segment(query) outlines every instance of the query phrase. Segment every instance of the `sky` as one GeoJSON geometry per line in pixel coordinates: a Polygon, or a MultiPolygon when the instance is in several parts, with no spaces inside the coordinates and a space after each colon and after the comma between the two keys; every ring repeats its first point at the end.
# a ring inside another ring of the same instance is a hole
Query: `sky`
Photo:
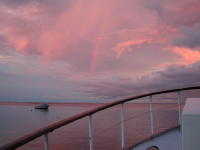
{"type": "Polygon", "coordinates": [[[42,100],[46,101],[50,100],[57,101],[61,100],[68,101],[74,101],[87,100],[91,101],[102,100],[108,100],[107,101],[154,91],[191,86],[200,85],[200,0],[92,0],[0,0],[0,101],[19,101],[23,100],[28,101],[42,100]]]}

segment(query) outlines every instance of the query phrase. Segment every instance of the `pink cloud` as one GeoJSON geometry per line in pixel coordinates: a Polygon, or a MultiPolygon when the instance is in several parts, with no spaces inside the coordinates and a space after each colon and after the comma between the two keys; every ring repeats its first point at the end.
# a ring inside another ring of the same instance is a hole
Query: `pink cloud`
{"type": "MultiPolygon", "coordinates": [[[[181,34],[178,26],[170,26],[175,22],[179,22],[179,17],[184,14],[187,21],[192,22],[190,18],[191,15],[199,11],[197,1],[190,2],[186,1],[178,1],[173,4],[167,1],[160,1],[152,0],[148,2],[136,0],[134,1],[128,0],[124,1],[120,0],[83,2],[82,0],[77,0],[72,2],[66,3],[66,11],[61,5],[65,1],[57,2],[62,11],[57,10],[60,8],[52,7],[56,4],[54,2],[46,3],[40,3],[39,1],[28,3],[21,1],[24,4],[23,7],[17,6],[17,3],[12,4],[8,2],[4,2],[0,16],[3,21],[0,25],[4,36],[18,52],[28,54],[38,54],[47,59],[61,59],[74,66],[80,69],[84,68],[87,70],[98,70],[98,64],[105,60],[117,61],[116,56],[120,56],[124,53],[129,53],[135,50],[145,49],[151,45],[161,44],[164,47],[169,47],[173,40],[181,34]],[[185,6],[189,5],[188,11],[183,11],[183,8],[178,7],[178,5],[185,6]],[[167,21],[162,22],[159,18],[155,11],[167,21]],[[169,20],[168,17],[173,15],[172,20],[169,20]],[[11,5],[16,7],[8,7],[10,5],[11,5]]],[[[187,25],[183,21],[183,25],[187,25]]],[[[192,19],[194,20],[198,21],[198,19],[192,19]]]]}
{"type": "Polygon", "coordinates": [[[114,49],[116,52],[118,57],[122,55],[123,52],[124,54],[124,51],[131,51],[135,49],[137,49],[141,47],[143,46],[141,45],[148,44],[152,44],[156,42],[150,39],[142,39],[140,40],[132,40],[120,43],[118,43],[114,49]]]}
{"type": "Polygon", "coordinates": [[[181,59],[182,64],[189,65],[194,63],[200,61],[200,51],[193,49],[181,47],[175,47],[173,48],[172,48],[174,52],[180,55],[181,57],[182,55],[182,61],[181,59]]]}
{"type": "MultiPolygon", "coordinates": [[[[30,5],[25,5],[24,7],[20,7],[16,9],[9,8],[9,12],[5,10],[3,13],[6,16],[1,18],[6,22],[3,25],[5,36],[8,40],[15,48],[19,52],[29,53],[30,49],[40,54],[45,58],[50,59],[59,58],[69,60],[69,64],[71,62],[70,58],[72,57],[76,60],[77,64],[82,64],[82,61],[79,62],[80,58],[77,54],[78,50],[86,60],[90,57],[91,64],[95,59],[91,57],[102,57],[100,55],[115,55],[117,54],[112,54],[112,48],[118,44],[118,43],[129,39],[124,36],[119,35],[119,39],[113,39],[116,33],[127,28],[127,26],[133,25],[134,30],[141,28],[140,16],[137,16],[138,12],[137,12],[141,7],[133,4],[139,4],[138,0],[134,2],[127,1],[127,4],[123,4],[121,0],[115,1],[102,1],[84,2],[77,0],[69,9],[60,13],[55,17],[40,15],[39,12],[43,12],[43,4],[34,3],[30,5]],[[96,40],[98,37],[102,40],[97,44],[96,40]],[[106,40],[112,42],[108,45],[106,40]],[[87,50],[81,47],[86,46],[87,50]],[[22,20],[23,22],[18,22],[18,20],[22,20]],[[131,8],[128,4],[132,4],[131,8]],[[24,24],[26,28],[22,28],[24,24]],[[106,43],[107,47],[103,47],[106,43]]],[[[146,10],[139,10],[145,13],[141,16],[145,16],[146,10]]],[[[153,20],[152,24],[154,24],[153,20]]]]}
{"type": "MultiPolygon", "coordinates": [[[[81,84],[86,85],[84,81],[96,83],[96,80],[101,82],[109,80],[111,81],[118,76],[125,76],[128,78],[125,83],[128,84],[129,80],[134,76],[148,75],[155,71],[164,70],[172,65],[190,65],[200,60],[198,45],[198,40],[199,35],[200,11],[200,4],[198,0],[179,0],[175,1],[169,0],[101,0],[86,1],[82,0],[38,1],[27,1],[21,0],[17,2],[13,0],[2,0],[0,3],[0,47],[1,45],[0,54],[2,58],[5,55],[21,58],[15,54],[22,54],[28,59],[34,58],[39,63],[33,67],[40,68],[40,63],[47,62],[47,66],[51,66],[52,62],[57,61],[64,65],[57,65],[51,70],[57,78],[56,74],[62,74],[62,80],[65,80],[65,76],[70,80],[70,84],[76,83],[76,85],[81,84]]],[[[41,70],[45,70],[43,75],[52,73],[48,69],[46,70],[41,67],[41,70]]],[[[34,75],[39,75],[39,69],[36,70],[34,75]]],[[[30,69],[25,69],[23,73],[32,69],[30,66],[30,69]]],[[[25,65],[28,60],[24,60],[25,65]]],[[[116,93],[116,91],[111,91],[111,93],[116,93]]]]}

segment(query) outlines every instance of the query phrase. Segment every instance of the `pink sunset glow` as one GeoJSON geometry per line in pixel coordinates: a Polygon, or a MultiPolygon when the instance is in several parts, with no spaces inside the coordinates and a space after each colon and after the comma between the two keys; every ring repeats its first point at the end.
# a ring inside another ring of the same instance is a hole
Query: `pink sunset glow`
{"type": "Polygon", "coordinates": [[[2,83],[0,87],[0,100],[9,99],[55,99],[75,100],[87,99],[91,100],[98,99],[113,99],[133,95],[137,92],[156,90],[162,88],[172,88],[199,84],[199,78],[191,78],[188,75],[188,81],[185,81],[186,72],[198,76],[200,69],[200,4],[199,0],[179,0],[175,1],[171,0],[61,0],[57,1],[49,0],[44,1],[2,0],[0,4],[0,80],[2,83]],[[180,82],[176,82],[177,73],[180,79],[184,76],[184,80],[180,82]],[[172,81],[165,87],[167,81],[172,81]]]}

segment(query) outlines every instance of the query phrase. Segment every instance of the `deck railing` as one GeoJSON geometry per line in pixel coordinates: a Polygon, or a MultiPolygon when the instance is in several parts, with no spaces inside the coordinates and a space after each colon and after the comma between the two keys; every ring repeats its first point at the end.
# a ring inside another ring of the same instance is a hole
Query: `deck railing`
{"type": "Polygon", "coordinates": [[[152,99],[154,95],[158,95],[162,94],[169,93],[177,92],[177,101],[179,120],[179,124],[181,124],[181,105],[180,92],[182,91],[186,91],[191,90],[200,89],[200,86],[194,86],[196,87],[191,87],[175,89],[168,90],[156,92],[149,93],[145,94],[118,100],[104,105],[93,109],[89,111],[84,112],[65,119],[57,122],[33,132],[4,145],[0,147],[0,150],[12,150],[18,148],[31,141],[41,136],[44,136],[44,143],[45,147],[44,148],[45,150],[49,150],[48,134],[61,127],[86,117],[88,117],[88,127],[89,131],[88,136],[89,148],[90,150],[94,150],[93,137],[93,117],[96,113],[112,107],[118,105],[120,105],[120,112],[121,140],[121,150],[125,150],[125,129],[124,108],[124,104],[133,100],[139,99],[140,98],[149,97],[149,103],[150,121],[150,125],[149,123],[151,135],[152,137],[155,133],[154,128],[154,121],[153,106],[152,99]]]}

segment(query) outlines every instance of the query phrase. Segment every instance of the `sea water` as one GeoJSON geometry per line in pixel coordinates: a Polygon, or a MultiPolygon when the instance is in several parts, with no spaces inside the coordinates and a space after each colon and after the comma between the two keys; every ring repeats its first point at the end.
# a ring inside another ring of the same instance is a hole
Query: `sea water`
{"type": "MultiPolygon", "coordinates": [[[[62,103],[58,104],[54,103],[50,104],[49,110],[42,110],[34,109],[35,103],[0,103],[0,146],[14,140],[31,132],[51,124],[55,122],[72,116],[99,106],[105,104],[92,104],[88,103],[80,104],[76,104],[62,103]]],[[[93,127],[94,145],[95,149],[100,150],[115,150],[120,149],[120,106],[115,106],[115,107],[93,114],[93,127]]],[[[89,150],[88,133],[88,117],[85,118],[58,129],[50,133],[49,134],[49,142],[51,149],[56,150],[89,150]]],[[[124,106],[125,110],[125,126],[126,146],[130,146],[135,143],[151,135],[150,125],[150,121],[149,104],[145,103],[137,103],[135,104],[127,104],[124,106]]],[[[159,132],[166,129],[174,126],[178,124],[178,117],[177,104],[173,103],[172,104],[154,104],[154,110],[155,132],[159,132]]],[[[19,148],[19,150],[32,150],[36,149],[38,150],[43,149],[44,145],[44,138],[40,137],[19,148]]]]}

